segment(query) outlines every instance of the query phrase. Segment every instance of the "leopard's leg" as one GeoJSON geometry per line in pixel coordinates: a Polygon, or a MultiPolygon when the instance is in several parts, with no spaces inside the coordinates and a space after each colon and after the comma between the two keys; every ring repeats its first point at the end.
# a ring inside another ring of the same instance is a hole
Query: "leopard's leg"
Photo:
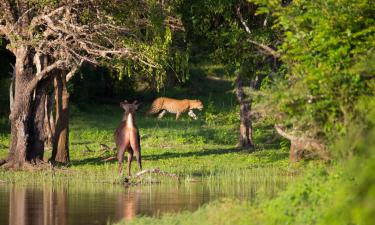
{"type": "Polygon", "coordinates": [[[195,120],[197,120],[197,117],[192,110],[189,110],[188,115],[195,120]]]}
{"type": "Polygon", "coordinates": [[[164,116],[167,111],[166,110],[162,110],[162,112],[158,115],[158,119],[160,119],[164,116]]]}
{"type": "Polygon", "coordinates": [[[176,115],[176,121],[178,119],[181,113],[179,112],[177,112],[176,115]]]}

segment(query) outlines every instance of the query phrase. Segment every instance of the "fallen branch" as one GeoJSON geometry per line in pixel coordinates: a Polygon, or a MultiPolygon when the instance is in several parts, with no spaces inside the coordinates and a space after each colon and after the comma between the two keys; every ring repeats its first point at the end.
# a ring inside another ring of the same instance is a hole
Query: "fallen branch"
{"type": "Polygon", "coordinates": [[[104,162],[105,162],[116,159],[116,156],[112,156],[104,159],[101,160],[104,162]]]}
{"type": "Polygon", "coordinates": [[[304,157],[307,158],[312,158],[317,155],[320,159],[327,160],[331,159],[330,158],[328,153],[326,145],[315,139],[308,137],[299,137],[292,133],[289,133],[284,130],[281,126],[276,124],[274,127],[279,135],[289,140],[290,140],[291,144],[290,151],[290,159],[293,163],[294,162],[298,161],[304,157]]]}
{"type": "Polygon", "coordinates": [[[105,144],[99,143],[101,144],[99,144],[102,151],[111,151],[115,152],[116,148],[114,147],[112,148],[105,144]]]}

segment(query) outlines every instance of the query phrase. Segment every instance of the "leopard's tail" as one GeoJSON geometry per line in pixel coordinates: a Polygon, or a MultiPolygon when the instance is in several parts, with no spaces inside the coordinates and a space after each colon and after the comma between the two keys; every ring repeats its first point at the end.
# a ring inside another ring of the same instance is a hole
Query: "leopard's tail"
{"type": "Polygon", "coordinates": [[[147,112],[148,115],[152,114],[156,114],[157,113],[162,109],[164,100],[163,98],[159,98],[155,99],[151,105],[150,109],[147,112]]]}

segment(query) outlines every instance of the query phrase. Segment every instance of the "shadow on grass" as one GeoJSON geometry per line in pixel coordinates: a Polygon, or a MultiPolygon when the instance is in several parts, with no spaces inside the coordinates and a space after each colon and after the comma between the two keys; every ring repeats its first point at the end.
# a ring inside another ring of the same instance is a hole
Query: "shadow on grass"
{"type": "Polygon", "coordinates": [[[162,154],[156,155],[146,155],[142,157],[143,159],[150,160],[154,160],[167,159],[174,158],[193,157],[197,156],[202,157],[212,155],[217,155],[228,154],[232,153],[245,152],[249,153],[249,151],[245,149],[235,148],[226,148],[224,149],[202,149],[204,150],[198,152],[194,151],[195,152],[185,152],[181,153],[175,152],[166,152],[162,154]]]}
{"type": "MultiPolygon", "coordinates": [[[[192,157],[197,156],[202,157],[212,155],[218,155],[236,153],[241,152],[246,153],[250,153],[249,150],[237,148],[226,148],[224,149],[204,149],[203,151],[195,152],[186,152],[182,153],[174,152],[166,152],[162,154],[158,155],[143,155],[142,158],[144,160],[151,160],[149,161],[155,160],[168,159],[173,158],[192,157]]],[[[117,160],[118,159],[105,162],[102,157],[90,157],[92,158],[87,158],[80,160],[71,160],[71,164],[75,166],[84,165],[99,165],[111,162],[112,163],[116,162],[117,164],[117,160]]],[[[133,158],[133,162],[135,160],[134,156],[133,158]]]]}
{"type": "Polygon", "coordinates": [[[70,163],[72,166],[89,165],[100,165],[111,162],[118,162],[113,160],[105,162],[104,162],[102,157],[90,157],[92,158],[87,158],[80,160],[71,160],[70,163]]]}

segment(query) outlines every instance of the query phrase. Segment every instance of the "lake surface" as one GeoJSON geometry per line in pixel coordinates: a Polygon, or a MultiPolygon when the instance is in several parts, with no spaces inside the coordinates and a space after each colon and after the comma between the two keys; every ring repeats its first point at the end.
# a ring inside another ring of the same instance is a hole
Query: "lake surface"
{"type": "Polygon", "coordinates": [[[252,201],[259,195],[273,197],[279,191],[285,187],[287,182],[267,182],[247,184],[238,184],[234,183],[225,185],[206,182],[191,182],[142,185],[127,187],[119,185],[100,184],[53,184],[49,183],[39,184],[12,184],[0,183],[0,224],[23,225],[42,225],[57,224],[61,225],[98,224],[107,224],[107,222],[116,222],[122,219],[130,220],[136,216],[144,215],[151,216],[160,216],[165,213],[181,212],[185,210],[194,211],[205,203],[225,197],[229,197],[252,201]]]}

